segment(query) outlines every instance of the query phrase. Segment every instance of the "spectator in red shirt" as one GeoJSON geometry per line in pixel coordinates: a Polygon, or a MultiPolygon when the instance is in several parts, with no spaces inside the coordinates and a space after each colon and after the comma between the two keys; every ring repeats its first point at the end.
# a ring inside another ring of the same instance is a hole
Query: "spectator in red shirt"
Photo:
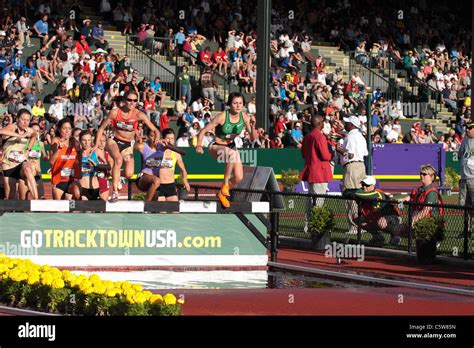
{"type": "Polygon", "coordinates": [[[219,74],[223,76],[227,74],[228,60],[228,56],[226,52],[221,48],[223,47],[219,47],[217,51],[213,54],[214,69],[218,68],[219,74]]]}
{"type": "Polygon", "coordinates": [[[169,128],[169,118],[167,114],[167,110],[166,108],[160,116],[159,123],[159,129],[162,130],[169,128]]]}
{"type": "Polygon", "coordinates": [[[210,67],[213,65],[211,59],[210,47],[206,47],[204,50],[199,53],[199,61],[202,65],[206,67],[210,67]]]}
{"type": "Polygon", "coordinates": [[[80,40],[75,43],[76,52],[80,55],[81,55],[85,52],[86,53],[91,54],[91,50],[88,43],[87,44],[86,38],[84,35],[80,35],[80,40]]]}
{"type": "Polygon", "coordinates": [[[275,135],[278,136],[278,134],[283,133],[285,133],[284,132],[286,128],[284,122],[285,117],[284,116],[283,114],[280,114],[278,120],[275,125],[275,135]]]}

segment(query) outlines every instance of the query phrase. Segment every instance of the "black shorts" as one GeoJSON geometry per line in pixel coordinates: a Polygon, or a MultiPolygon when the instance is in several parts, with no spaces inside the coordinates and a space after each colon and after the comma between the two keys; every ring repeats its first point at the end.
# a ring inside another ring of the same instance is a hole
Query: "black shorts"
{"type": "Polygon", "coordinates": [[[13,168],[6,170],[4,168],[3,173],[3,174],[6,178],[7,177],[14,179],[19,180],[21,179],[21,171],[23,162],[22,164],[19,164],[13,168]]]}
{"type": "Polygon", "coordinates": [[[132,143],[121,140],[114,137],[113,139],[117,144],[119,148],[120,153],[121,152],[129,148],[130,147],[132,147],[132,143]]]}
{"type": "Polygon", "coordinates": [[[89,200],[98,200],[100,196],[100,190],[99,188],[95,189],[91,188],[88,189],[84,188],[81,187],[81,196],[83,196],[87,198],[89,200]]]}
{"type": "Polygon", "coordinates": [[[158,189],[158,196],[162,196],[167,197],[176,196],[178,195],[175,183],[171,183],[167,184],[160,184],[159,188],[158,189]]]}
{"type": "Polygon", "coordinates": [[[64,192],[65,193],[67,193],[69,186],[74,182],[72,179],[71,181],[65,182],[61,182],[57,184],[52,186],[54,190],[55,189],[58,189],[64,192]]]}
{"type": "Polygon", "coordinates": [[[236,145],[235,141],[233,141],[227,144],[219,144],[215,142],[210,143],[208,147],[212,146],[213,145],[223,146],[227,147],[231,149],[236,149],[236,145]]]}

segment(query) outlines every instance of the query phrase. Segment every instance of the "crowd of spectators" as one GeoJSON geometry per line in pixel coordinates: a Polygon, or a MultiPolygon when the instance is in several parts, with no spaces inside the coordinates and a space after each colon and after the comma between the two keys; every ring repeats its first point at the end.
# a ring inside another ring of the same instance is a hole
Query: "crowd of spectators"
{"type": "MultiPolygon", "coordinates": [[[[60,1],[31,1],[7,10],[0,31],[0,63],[3,92],[0,114],[5,113],[3,123],[11,122],[13,113],[23,107],[31,110],[41,127],[45,141],[55,130],[55,123],[65,117],[71,117],[78,129],[96,130],[109,110],[117,105],[121,95],[129,89],[136,90],[140,96],[139,106],[160,129],[176,119],[179,127],[178,146],[193,146],[196,142],[196,135],[213,116],[216,93],[223,77],[249,95],[247,109],[248,113],[255,113],[256,65],[256,8],[237,1],[232,3],[201,0],[187,2],[181,11],[173,1],[164,1],[158,6],[150,0],[122,1],[103,0],[94,4],[102,15],[119,27],[123,34],[134,34],[144,48],[168,54],[180,54],[188,60],[179,73],[180,93],[173,109],[162,108],[166,94],[158,76],[150,81],[133,68],[128,57],[118,54],[108,47],[101,24],[82,16],[79,1],[70,6],[60,1]],[[199,91],[193,90],[189,68],[192,64],[200,67],[199,91]],[[41,100],[40,96],[46,83],[58,84],[55,91],[41,100]],[[37,45],[36,53],[28,57],[23,56],[23,48],[37,45]],[[205,40],[218,42],[218,48],[211,51],[205,40]]],[[[471,84],[470,31],[462,25],[450,26],[450,15],[441,18],[428,10],[424,2],[412,5],[406,16],[406,21],[399,21],[379,6],[372,8],[368,2],[362,0],[357,4],[341,1],[334,4],[297,2],[290,17],[287,5],[275,0],[272,11],[271,72],[271,96],[270,129],[258,129],[259,138],[252,142],[244,132],[237,141],[237,146],[273,148],[301,146],[302,138],[310,129],[310,115],[316,113],[325,116],[324,134],[335,140],[343,136],[341,119],[345,115],[359,114],[365,133],[369,127],[374,142],[398,143],[402,142],[427,143],[442,141],[448,150],[455,150],[463,135],[463,122],[470,117],[470,88],[471,84]],[[371,67],[386,67],[389,56],[397,60],[413,74],[439,92],[441,100],[458,115],[458,123],[452,134],[438,135],[429,130],[414,126],[409,134],[402,134],[396,118],[400,117],[380,90],[373,91],[372,124],[367,128],[365,101],[367,87],[358,75],[344,76],[341,68],[330,74],[325,64],[325,57],[313,54],[311,49],[313,29],[317,27],[319,35],[339,44],[342,49],[355,50],[358,62],[371,67]]],[[[204,145],[212,142],[213,134],[207,134],[204,145]]]]}

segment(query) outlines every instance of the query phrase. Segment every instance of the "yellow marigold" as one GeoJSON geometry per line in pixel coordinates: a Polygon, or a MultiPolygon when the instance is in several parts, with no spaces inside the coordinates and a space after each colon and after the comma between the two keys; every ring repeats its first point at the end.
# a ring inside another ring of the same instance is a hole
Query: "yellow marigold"
{"type": "Polygon", "coordinates": [[[71,282],[76,279],[76,276],[74,274],[67,270],[63,270],[62,273],[62,278],[67,282],[71,282]]]}
{"type": "Polygon", "coordinates": [[[92,282],[97,282],[101,281],[100,277],[96,274],[92,274],[89,276],[89,280],[92,282]]]}
{"type": "Polygon", "coordinates": [[[101,283],[97,283],[93,285],[93,289],[94,293],[101,295],[105,294],[107,290],[106,286],[103,284],[101,283]]]}
{"type": "Polygon", "coordinates": [[[124,282],[121,284],[121,288],[125,291],[132,288],[132,284],[128,282],[124,282]]]}
{"type": "Polygon", "coordinates": [[[155,294],[151,296],[150,301],[152,304],[157,303],[163,303],[163,297],[159,294],[155,294]]]}
{"type": "Polygon", "coordinates": [[[129,295],[127,296],[126,297],[126,302],[131,303],[129,304],[133,304],[135,303],[133,297],[133,295],[129,295]]]}
{"type": "Polygon", "coordinates": [[[52,268],[48,265],[43,265],[41,268],[42,271],[47,272],[52,268]]]}
{"type": "Polygon", "coordinates": [[[52,283],[52,288],[57,289],[59,289],[64,288],[64,284],[65,285],[63,280],[61,279],[54,279],[52,283]]]}
{"type": "Polygon", "coordinates": [[[116,295],[122,295],[124,293],[123,289],[119,288],[113,288],[115,289],[110,289],[114,291],[115,291],[116,295]]]}
{"type": "Polygon", "coordinates": [[[146,300],[145,295],[144,297],[143,293],[138,292],[133,295],[133,299],[135,303],[140,304],[144,303],[146,300]]]}
{"type": "Polygon", "coordinates": [[[176,304],[176,297],[172,294],[167,294],[163,296],[163,301],[164,299],[165,304],[169,305],[173,305],[176,304]]]}
{"type": "Polygon", "coordinates": [[[24,272],[21,272],[19,275],[18,280],[21,281],[26,281],[28,278],[28,273],[24,272]]]}
{"type": "Polygon", "coordinates": [[[40,279],[39,274],[37,275],[29,275],[28,279],[27,280],[27,284],[30,285],[35,285],[39,283],[40,281],[40,279]]]}
{"type": "Polygon", "coordinates": [[[115,297],[117,293],[115,289],[107,289],[106,294],[106,296],[111,297],[115,297]]]}
{"type": "Polygon", "coordinates": [[[82,288],[81,290],[83,293],[87,295],[92,293],[93,292],[93,288],[91,287],[84,287],[86,288],[82,288]]]}
{"type": "Polygon", "coordinates": [[[62,273],[59,269],[54,267],[55,268],[51,268],[49,271],[53,277],[53,278],[62,279],[62,273]]]}
{"type": "Polygon", "coordinates": [[[132,284],[131,288],[132,286],[132,290],[133,289],[138,292],[144,291],[143,290],[143,289],[141,285],[139,284],[132,284]]]}
{"type": "Polygon", "coordinates": [[[92,288],[92,283],[88,280],[83,280],[79,285],[80,290],[82,290],[86,288],[92,288]]]}
{"type": "Polygon", "coordinates": [[[8,267],[4,264],[0,264],[0,274],[2,274],[8,271],[8,267]]]}
{"type": "Polygon", "coordinates": [[[150,299],[153,295],[153,293],[149,291],[143,291],[142,293],[145,297],[147,301],[150,300],[150,299]]]}
{"type": "Polygon", "coordinates": [[[185,302],[183,298],[182,300],[181,298],[177,300],[177,303],[182,304],[186,303],[185,302]]]}
{"type": "Polygon", "coordinates": [[[41,284],[49,286],[51,286],[54,279],[50,273],[43,273],[41,276],[41,284]]]}
{"type": "Polygon", "coordinates": [[[15,281],[19,281],[20,271],[18,269],[14,269],[10,271],[8,276],[11,280],[15,281]]]}
{"type": "Polygon", "coordinates": [[[136,293],[135,290],[131,289],[124,290],[124,295],[128,297],[128,296],[132,296],[136,293]]]}

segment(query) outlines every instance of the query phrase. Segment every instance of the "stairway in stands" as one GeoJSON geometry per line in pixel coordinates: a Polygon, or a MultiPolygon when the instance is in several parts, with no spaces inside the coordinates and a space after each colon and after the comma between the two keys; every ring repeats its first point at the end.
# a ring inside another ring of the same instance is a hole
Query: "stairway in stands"
{"type": "MultiPolygon", "coordinates": [[[[337,47],[317,37],[312,46],[312,53],[315,55],[322,55],[324,59],[325,63],[328,68],[328,73],[333,73],[337,67],[342,68],[344,79],[346,81],[350,79],[349,72],[349,64],[351,58],[337,47]]],[[[457,118],[443,104],[441,111],[437,112],[437,118],[428,120],[434,127],[436,132],[448,133],[452,124],[457,118]]],[[[400,70],[390,71],[387,69],[377,69],[374,71],[387,79],[391,79],[397,81],[399,86],[403,88],[411,91],[412,89],[405,70],[400,70]]],[[[436,101],[430,98],[429,102],[432,107],[437,110],[439,109],[439,104],[436,109],[436,101]]],[[[413,88],[414,95],[418,95],[418,87],[413,88]]]]}

